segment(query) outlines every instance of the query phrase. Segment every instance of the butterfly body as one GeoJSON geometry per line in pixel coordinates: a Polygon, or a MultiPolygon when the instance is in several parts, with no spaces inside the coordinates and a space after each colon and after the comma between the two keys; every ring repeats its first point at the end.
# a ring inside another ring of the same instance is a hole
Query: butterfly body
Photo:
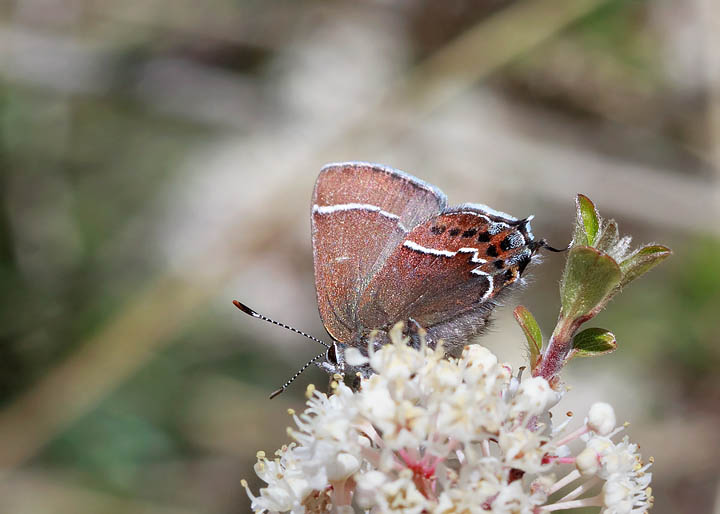
{"type": "Polygon", "coordinates": [[[442,339],[446,354],[457,356],[467,342],[485,329],[491,312],[501,295],[517,282],[543,242],[535,241],[528,218],[521,220],[479,204],[464,204],[448,208],[445,195],[437,188],[403,172],[375,164],[350,162],[329,164],[322,169],[313,192],[312,213],[312,237],[316,288],[319,311],[326,329],[335,342],[321,367],[331,373],[371,373],[367,365],[356,369],[345,362],[344,350],[353,346],[365,353],[370,342],[379,347],[389,342],[389,330],[402,321],[411,340],[421,331],[425,331],[427,343],[432,346],[442,339]]]}

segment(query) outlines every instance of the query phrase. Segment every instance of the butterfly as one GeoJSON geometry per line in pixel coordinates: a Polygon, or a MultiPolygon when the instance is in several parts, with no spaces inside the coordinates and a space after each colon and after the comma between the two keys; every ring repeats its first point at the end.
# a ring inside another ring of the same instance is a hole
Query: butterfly
{"type": "MultiPolygon", "coordinates": [[[[500,298],[518,282],[540,248],[549,248],[544,240],[536,240],[530,226],[531,217],[520,219],[480,204],[467,203],[448,208],[445,194],[436,187],[402,171],[376,164],[360,162],[330,163],[322,168],[312,195],[312,245],[317,302],[322,321],[333,342],[325,353],[312,360],[284,385],[280,392],[312,362],[332,374],[368,376],[372,371],[368,365],[352,366],[345,360],[345,351],[352,346],[366,354],[369,342],[378,347],[389,342],[389,330],[400,321],[410,335],[422,333],[431,348],[441,341],[446,355],[458,356],[465,345],[487,327],[489,316],[500,298]]],[[[274,322],[237,302],[237,306],[249,314],[274,322]]]]}

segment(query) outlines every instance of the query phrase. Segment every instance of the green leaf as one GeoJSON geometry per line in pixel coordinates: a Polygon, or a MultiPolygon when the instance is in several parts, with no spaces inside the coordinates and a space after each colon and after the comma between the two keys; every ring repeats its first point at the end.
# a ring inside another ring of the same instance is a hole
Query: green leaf
{"type": "Polygon", "coordinates": [[[531,369],[534,369],[539,358],[543,343],[541,331],[533,315],[523,306],[517,306],[513,312],[515,318],[522,329],[527,340],[530,357],[530,361],[531,369]]]}
{"type": "Polygon", "coordinates": [[[623,275],[620,284],[621,288],[636,278],[642,275],[671,255],[672,251],[667,247],[660,245],[648,245],[637,250],[623,261],[619,264],[623,275]]]}
{"type": "Polygon", "coordinates": [[[599,230],[600,222],[599,215],[592,201],[584,195],[578,194],[576,198],[576,226],[573,241],[573,245],[584,245],[593,246],[599,230]]]}
{"type": "Polygon", "coordinates": [[[601,232],[597,239],[597,241],[594,247],[609,254],[612,247],[613,249],[619,240],[619,232],[617,224],[614,220],[605,221],[603,220],[601,232]]]}
{"type": "Polygon", "coordinates": [[[569,250],[560,288],[562,307],[561,316],[575,319],[588,315],[597,307],[603,304],[619,284],[622,276],[620,268],[616,262],[608,255],[593,248],[585,246],[576,246],[569,250]]]}
{"type": "Polygon", "coordinates": [[[575,335],[573,339],[573,349],[570,357],[592,357],[607,354],[613,352],[617,347],[615,335],[605,329],[599,328],[589,328],[575,335]]]}

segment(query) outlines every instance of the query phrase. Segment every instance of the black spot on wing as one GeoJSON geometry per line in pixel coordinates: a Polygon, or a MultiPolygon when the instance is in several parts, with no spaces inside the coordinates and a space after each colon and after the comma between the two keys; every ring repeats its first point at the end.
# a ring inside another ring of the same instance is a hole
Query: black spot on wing
{"type": "Polygon", "coordinates": [[[512,244],[512,240],[511,236],[507,236],[501,241],[500,246],[503,251],[507,251],[513,247],[512,244]]]}

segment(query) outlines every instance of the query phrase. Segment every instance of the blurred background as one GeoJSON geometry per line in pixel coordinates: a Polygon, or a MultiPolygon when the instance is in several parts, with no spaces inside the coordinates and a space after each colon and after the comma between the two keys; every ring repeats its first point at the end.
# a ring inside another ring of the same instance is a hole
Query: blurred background
{"type": "MultiPolygon", "coordinates": [[[[0,511],[4,513],[64,513],[224,514],[250,511],[240,478],[260,487],[251,469],[258,449],[271,453],[286,441],[287,407],[301,408],[307,383],[325,384],[321,371],[309,371],[286,393],[271,402],[266,397],[319,350],[303,338],[240,314],[230,303],[235,297],[267,315],[325,338],[316,309],[309,228],[310,193],[320,167],[329,161],[366,160],[401,168],[441,187],[452,204],[475,200],[520,217],[535,213],[534,232],[559,247],[569,242],[576,192],[587,194],[636,241],[668,244],[676,254],[613,301],[593,325],[611,329],[620,341],[617,353],[572,364],[564,377],[573,387],[559,408],[574,411],[579,424],[592,400],[609,400],[646,456],[654,455],[655,513],[720,512],[720,398],[718,324],[720,305],[720,6],[712,0],[445,0],[347,1],[219,0],[0,0],[0,511]]],[[[495,329],[481,340],[514,366],[523,365],[523,335],[511,318],[512,308],[521,302],[534,312],[547,336],[552,330],[559,305],[557,285],[565,257],[552,253],[531,270],[531,285],[498,308],[495,329]]]]}

